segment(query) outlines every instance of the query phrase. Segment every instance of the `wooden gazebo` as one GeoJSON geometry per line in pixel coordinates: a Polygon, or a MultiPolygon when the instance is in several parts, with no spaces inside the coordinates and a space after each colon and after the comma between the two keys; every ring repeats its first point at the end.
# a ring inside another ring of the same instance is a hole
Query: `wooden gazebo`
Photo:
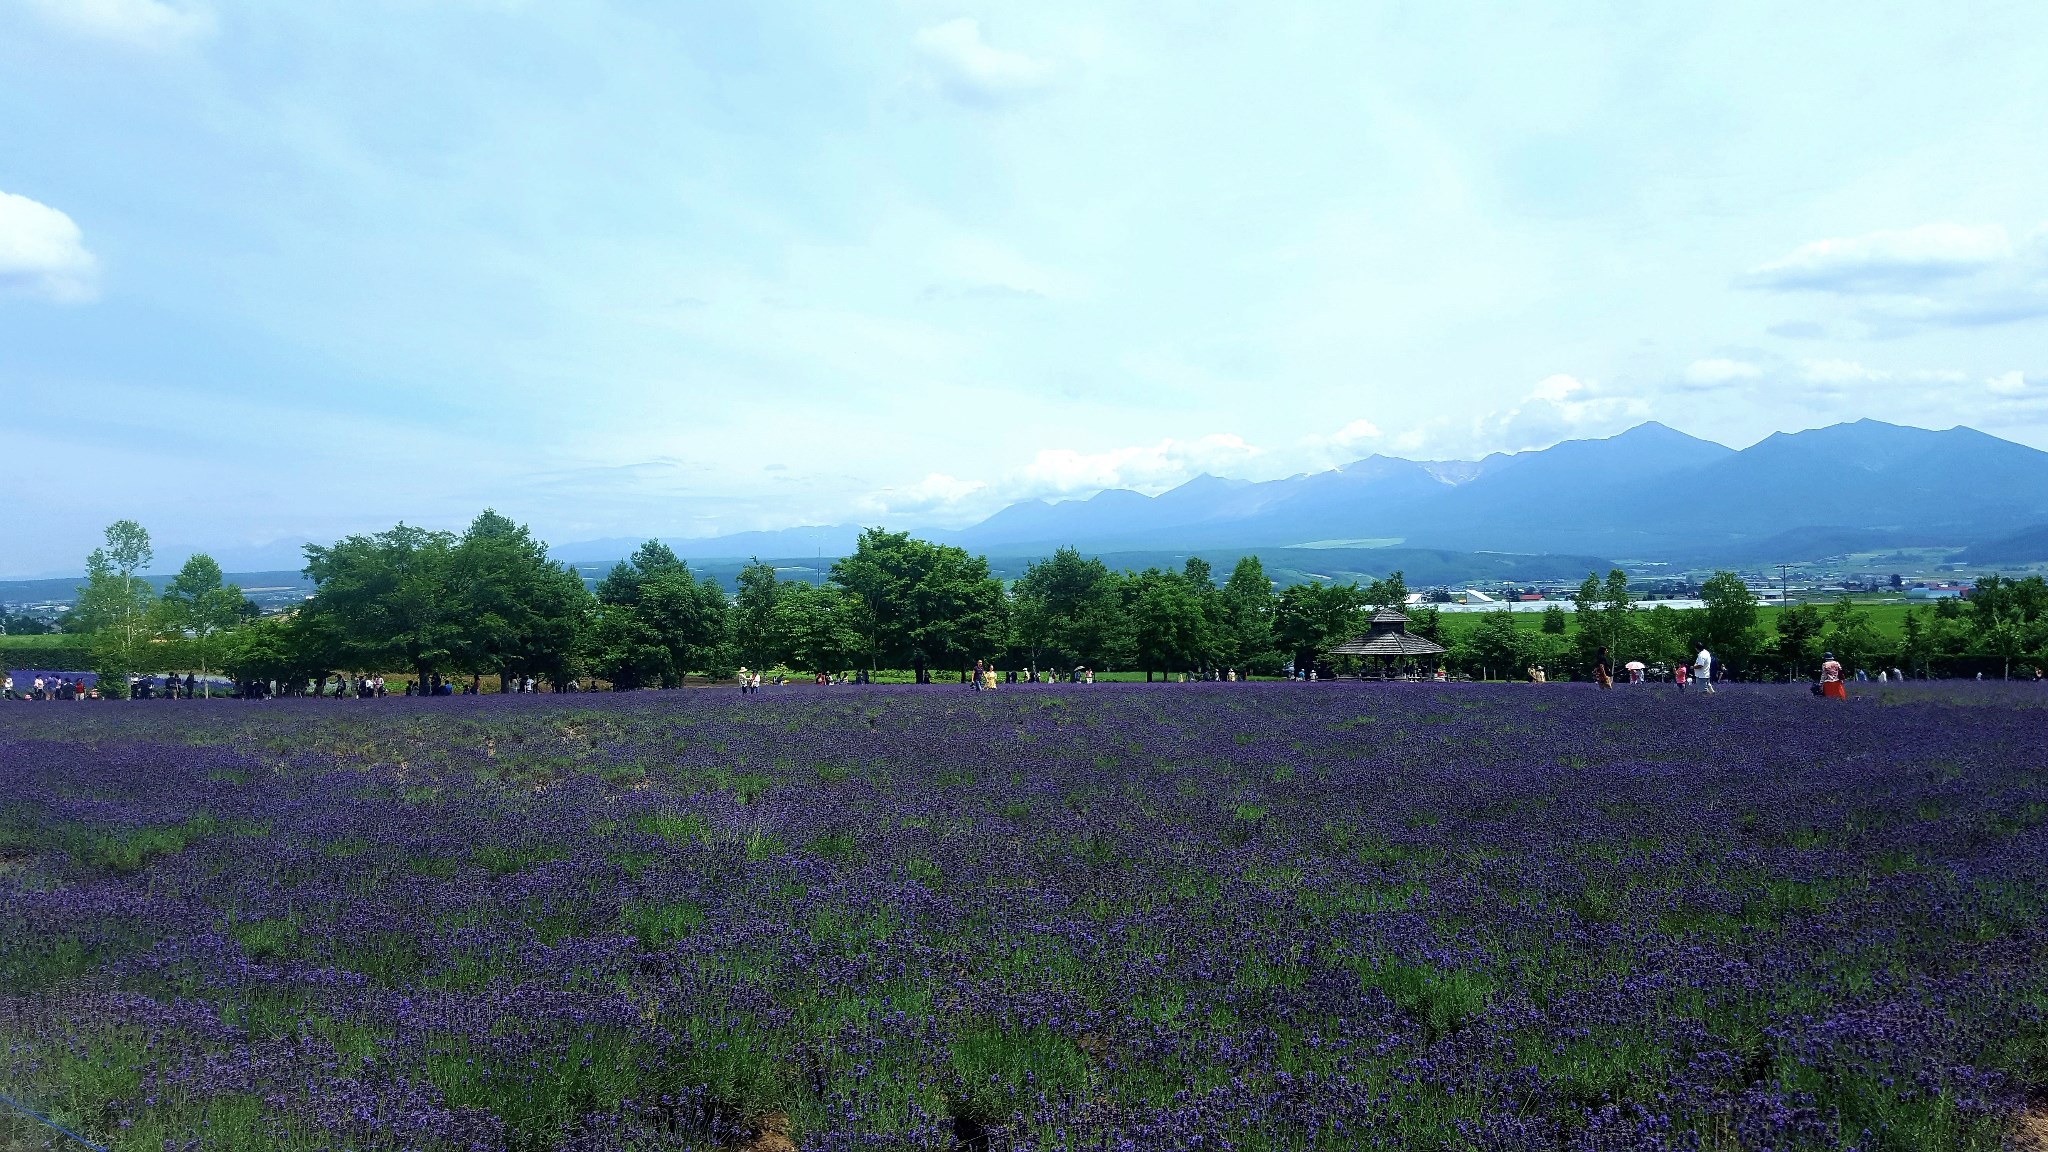
{"type": "Polygon", "coordinates": [[[1389,607],[1378,610],[1370,619],[1367,632],[1332,647],[1329,655],[1372,657],[1378,659],[1383,667],[1393,661],[1440,655],[1447,651],[1443,646],[1423,637],[1407,633],[1408,618],[1398,610],[1389,607]]]}

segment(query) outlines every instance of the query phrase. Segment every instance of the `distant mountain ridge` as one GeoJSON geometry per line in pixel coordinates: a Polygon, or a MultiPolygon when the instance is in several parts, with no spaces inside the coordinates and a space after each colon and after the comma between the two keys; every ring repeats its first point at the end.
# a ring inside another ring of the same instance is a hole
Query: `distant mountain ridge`
{"type": "MultiPolygon", "coordinates": [[[[1740,451],[1651,422],[1603,439],[1568,440],[1541,451],[1490,455],[1479,461],[1414,461],[1376,454],[1330,470],[1256,483],[1202,475],[1156,497],[1114,488],[1084,499],[1018,502],[965,529],[918,533],[993,556],[1039,555],[1067,545],[1097,553],[1208,548],[1284,548],[1325,541],[1394,540],[1408,547],[1469,552],[1574,553],[1652,560],[1801,561],[1852,551],[1927,545],[1965,546],[2012,537],[2017,528],[2048,522],[2048,454],[1965,427],[1936,431],[1867,420],[1775,435],[1740,451]]],[[[859,528],[840,525],[671,542],[681,554],[704,558],[833,555],[850,550],[859,528]]],[[[556,548],[566,558],[594,555],[595,542],[556,548]]],[[[2024,533],[1999,553],[2033,546],[2024,533]]]]}

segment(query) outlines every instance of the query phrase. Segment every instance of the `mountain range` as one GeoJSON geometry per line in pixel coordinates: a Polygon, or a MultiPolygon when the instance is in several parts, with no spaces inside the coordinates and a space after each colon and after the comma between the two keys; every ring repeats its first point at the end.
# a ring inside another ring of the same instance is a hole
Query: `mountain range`
{"type": "MultiPolygon", "coordinates": [[[[1961,426],[1939,431],[1862,420],[1768,437],[1740,451],[1650,421],[1609,438],[1565,441],[1550,448],[1467,461],[1415,461],[1376,454],[1334,469],[1257,483],[1203,475],[1158,495],[1111,489],[1084,499],[1018,502],[967,528],[918,534],[992,556],[1042,555],[1067,544],[1095,553],[1228,548],[1351,548],[1393,546],[1470,552],[1573,553],[1670,562],[1771,564],[1906,547],[1949,547],[2008,563],[2048,559],[2048,453],[1961,426]]],[[[859,527],[838,524],[669,542],[682,554],[695,559],[832,556],[850,551],[859,527]]],[[[559,546],[557,556],[599,559],[626,555],[636,542],[607,540],[559,546]]]]}

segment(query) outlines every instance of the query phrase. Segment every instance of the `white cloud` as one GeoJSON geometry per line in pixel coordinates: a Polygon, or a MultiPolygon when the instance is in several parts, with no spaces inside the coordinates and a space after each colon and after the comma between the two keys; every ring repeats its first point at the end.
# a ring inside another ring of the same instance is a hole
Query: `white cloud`
{"type": "Polygon", "coordinates": [[[1054,64],[1019,52],[997,48],[983,41],[978,21],[966,16],[921,29],[915,36],[914,45],[929,70],[931,80],[947,95],[963,103],[990,106],[1031,97],[1049,89],[1054,79],[1054,64]]]}
{"type": "Polygon", "coordinates": [[[0,192],[0,287],[12,287],[61,302],[80,302],[92,299],[96,293],[97,261],[83,245],[81,232],[71,218],[63,212],[23,196],[0,192]]]}
{"type": "Polygon", "coordinates": [[[1725,384],[1742,379],[1752,379],[1761,375],[1761,370],[1756,364],[1744,361],[1721,358],[1695,360],[1685,371],[1684,378],[1689,383],[1705,385],[1725,384]]]}
{"type": "Polygon", "coordinates": [[[1379,441],[1382,451],[1412,459],[1475,459],[1495,451],[1512,452],[1546,448],[1564,440],[1602,437],[1618,433],[1650,417],[1651,405],[1641,397],[1609,391],[1598,383],[1560,372],[1537,381],[1522,398],[1504,407],[1462,415],[1441,417],[1385,436],[1379,441]]]}
{"type": "Polygon", "coordinates": [[[1867,368],[1858,362],[1836,359],[1807,361],[1802,369],[1802,375],[1807,381],[1815,383],[1843,383],[1879,379],[1883,378],[1884,374],[1867,368]]]}
{"type": "Polygon", "coordinates": [[[1381,434],[1380,429],[1371,421],[1364,419],[1356,419],[1347,424],[1336,433],[1327,438],[1327,442],[1344,445],[1354,444],[1366,440],[1378,438],[1381,434]]]}
{"type": "Polygon", "coordinates": [[[2002,396],[2017,396],[2026,394],[2029,389],[2029,383],[2022,372],[2014,370],[1987,379],[1985,388],[1994,394],[2002,396]]]}
{"type": "Polygon", "coordinates": [[[1802,245],[1786,256],[1753,268],[1750,283],[1779,290],[1809,290],[1847,294],[1912,292],[1938,281],[1970,274],[2011,259],[2015,252],[2004,228],[1996,225],[1972,227],[1948,223],[1934,223],[1906,229],[1882,230],[1858,236],[1824,239],[1802,245]]]}
{"type": "Polygon", "coordinates": [[[1643,398],[1606,392],[1596,382],[1584,381],[1567,374],[1554,374],[1538,382],[1524,400],[1509,408],[1481,416],[1473,422],[1468,446],[1477,451],[1519,451],[1545,447],[1566,439],[1612,435],[1648,417],[1651,408],[1643,398]]]}
{"type": "Polygon", "coordinates": [[[212,31],[214,20],[210,11],[191,3],[174,3],[167,0],[30,0],[46,22],[73,33],[142,48],[174,47],[212,31]]]}
{"type": "Polygon", "coordinates": [[[1024,495],[1064,494],[1113,488],[1129,488],[1154,491],[1164,490],[1203,472],[1227,469],[1258,456],[1261,450],[1234,434],[1210,434],[1188,442],[1169,438],[1148,446],[1128,446],[1090,454],[1065,448],[1040,450],[1032,462],[1013,475],[1008,485],[1024,495]]]}
{"type": "Polygon", "coordinates": [[[1871,368],[1855,361],[1836,359],[1805,360],[1801,368],[1801,375],[1807,382],[1822,385],[1843,385],[1862,382],[1869,383],[1903,382],[1908,383],[1959,383],[1968,379],[1967,374],[1956,370],[1895,370],[1871,368]]]}
{"type": "Polygon", "coordinates": [[[1366,443],[1382,440],[1384,435],[1380,427],[1370,420],[1361,418],[1351,421],[1332,433],[1315,433],[1303,436],[1300,440],[1302,462],[1311,468],[1322,469],[1356,459],[1366,443]]]}
{"type": "Polygon", "coordinates": [[[864,509],[875,512],[913,512],[939,510],[957,504],[988,486],[984,481],[966,480],[935,472],[912,484],[886,488],[870,495],[862,501],[864,509]]]}

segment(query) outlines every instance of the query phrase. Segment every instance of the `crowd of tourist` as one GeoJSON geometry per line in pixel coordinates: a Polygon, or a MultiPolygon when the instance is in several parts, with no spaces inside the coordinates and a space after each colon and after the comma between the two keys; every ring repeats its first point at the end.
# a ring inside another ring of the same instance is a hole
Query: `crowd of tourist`
{"type": "Polygon", "coordinates": [[[97,700],[99,695],[96,678],[90,674],[48,674],[25,671],[19,686],[12,672],[0,673],[0,699],[30,701],[64,701],[97,700]]]}

